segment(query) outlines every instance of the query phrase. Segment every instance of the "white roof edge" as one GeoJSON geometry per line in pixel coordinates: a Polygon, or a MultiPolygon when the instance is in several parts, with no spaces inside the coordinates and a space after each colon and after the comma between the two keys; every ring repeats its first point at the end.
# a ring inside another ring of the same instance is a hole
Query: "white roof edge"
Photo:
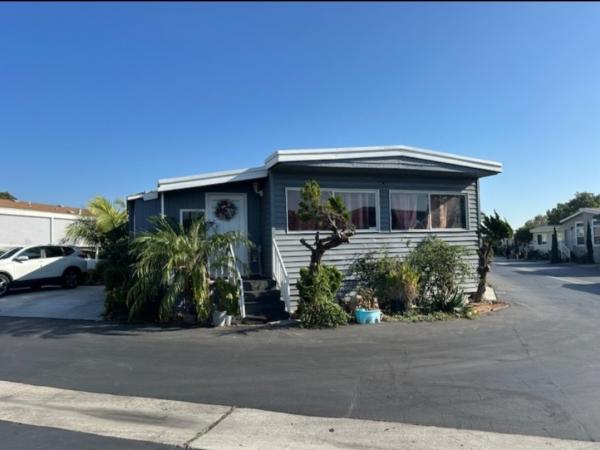
{"type": "Polygon", "coordinates": [[[380,157],[393,156],[402,156],[418,158],[433,161],[480,169],[497,173],[502,172],[503,165],[497,162],[479,159],[413,147],[399,145],[395,146],[357,147],[339,148],[301,149],[279,150],[271,154],[265,161],[265,167],[269,168],[280,162],[286,162],[320,160],[330,160],[354,158],[380,157]]]}
{"type": "Polygon", "coordinates": [[[231,182],[263,178],[267,177],[268,173],[268,169],[264,167],[256,167],[252,168],[240,169],[234,170],[208,173],[191,176],[164,179],[158,180],[158,192],[197,187],[206,186],[231,182]]]}
{"type": "Polygon", "coordinates": [[[150,200],[157,199],[158,197],[158,191],[156,190],[148,190],[150,191],[139,192],[141,193],[132,194],[126,197],[126,201],[134,200],[142,198],[145,200],[150,200]]]}
{"type": "Polygon", "coordinates": [[[575,213],[563,219],[559,222],[561,224],[583,213],[590,213],[594,214],[596,213],[600,213],[600,208],[581,208],[575,213]]]}

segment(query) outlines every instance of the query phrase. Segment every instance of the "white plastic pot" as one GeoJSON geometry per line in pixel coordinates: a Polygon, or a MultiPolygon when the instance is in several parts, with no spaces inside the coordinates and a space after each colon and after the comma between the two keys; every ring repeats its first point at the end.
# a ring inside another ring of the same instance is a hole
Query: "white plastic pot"
{"type": "Polygon", "coordinates": [[[226,311],[214,311],[212,314],[212,322],[214,327],[221,327],[226,325],[227,323],[227,318],[228,316],[226,311]]]}

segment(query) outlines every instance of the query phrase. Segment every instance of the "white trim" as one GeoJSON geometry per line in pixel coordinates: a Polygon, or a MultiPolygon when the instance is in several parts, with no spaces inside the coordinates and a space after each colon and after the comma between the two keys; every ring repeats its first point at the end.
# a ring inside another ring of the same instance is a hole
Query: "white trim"
{"type": "Polygon", "coordinates": [[[270,168],[279,163],[286,162],[348,159],[353,158],[400,157],[408,157],[472,168],[498,173],[503,172],[502,163],[466,157],[454,154],[445,153],[413,147],[399,145],[395,146],[355,147],[342,148],[306,149],[280,150],[273,153],[265,160],[265,167],[270,168]]]}
{"type": "Polygon", "coordinates": [[[165,217],[165,204],[164,193],[161,193],[161,216],[165,217]]]}
{"type": "Polygon", "coordinates": [[[570,220],[581,214],[585,213],[596,214],[600,214],[600,208],[581,208],[580,210],[573,214],[563,219],[558,223],[562,224],[570,220]]]}
{"type": "Polygon", "coordinates": [[[204,214],[205,214],[205,209],[188,209],[184,208],[179,210],[179,223],[182,228],[183,226],[183,213],[192,212],[200,212],[204,214]]]}
{"type": "Polygon", "coordinates": [[[469,196],[468,192],[454,191],[427,191],[417,190],[395,189],[390,189],[388,195],[388,202],[389,224],[391,233],[429,233],[452,232],[466,232],[471,231],[470,223],[469,200],[469,196]],[[393,193],[408,194],[425,194],[428,198],[428,211],[427,228],[423,229],[393,229],[392,225],[391,202],[391,197],[393,193]],[[465,199],[465,217],[464,217],[466,228],[431,228],[431,195],[448,195],[463,196],[465,199]]]}
{"type": "Polygon", "coordinates": [[[18,209],[0,207],[0,215],[22,216],[27,217],[53,218],[62,219],[69,219],[74,221],[84,216],[77,214],[70,214],[50,212],[32,210],[18,209]]]}
{"type": "Polygon", "coordinates": [[[600,229],[600,214],[596,219],[593,215],[591,219],[592,242],[593,246],[598,247],[600,247],[600,243],[596,244],[595,241],[595,229],[598,228],[600,229]],[[596,220],[599,223],[595,224],[596,220]]]}
{"type": "MultiPolygon", "coordinates": [[[[366,189],[338,188],[321,187],[320,190],[325,191],[352,193],[375,193],[376,221],[376,227],[367,229],[356,229],[356,233],[381,233],[380,202],[380,194],[379,189],[366,189]]],[[[291,187],[285,186],[285,205],[286,227],[286,233],[291,234],[313,233],[318,230],[289,230],[288,201],[288,196],[287,194],[289,190],[300,191],[302,187],[291,187]]],[[[326,231],[325,229],[320,231],[326,231]]]]}
{"type": "Polygon", "coordinates": [[[201,174],[192,176],[164,179],[158,179],[158,192],[206,186],[241,181],[263,178],[267,178],[268,170],[262,166],[255,168],[251,168],[201,174]]]}
{"type": "Polygon", "coordinates": [[[586,231],[585,222],[584,222],[579,221],[574,223],[574,234],[575,236],[574,245],[578,247],[582,247],[586,245],[586,231]],[[578,229],[577,225],[581,223],[583,230],[583,240],[584,240],[583,244],[579,244],[578,241],[579,236],[577,231],[578,229]]]}
{"type": "MultiPolygon", "coordinates": [[[[269,169],[278,163],[325,160],[336,160],[353,158],[358,159],[384,157],[409,157],[429,161],[482,170],[494,173],[500,173],[503,169],[502,164],[497,162],[406,146],[379,146],[375,147],[359,147],[316,149],[278,150],[266,158],[264,166],[208,173],[180,177],[159,179],[157,191],[160,192],[206,186],[264,178],[268,176],[269,169]]],[[[133,200],[144,194],[135,194],[128,197],[128,200],[133,200]]]]}

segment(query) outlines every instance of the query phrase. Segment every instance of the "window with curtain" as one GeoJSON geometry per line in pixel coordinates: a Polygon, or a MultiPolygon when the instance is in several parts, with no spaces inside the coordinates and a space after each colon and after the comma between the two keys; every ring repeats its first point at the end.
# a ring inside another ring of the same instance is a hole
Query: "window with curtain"
{"type": "Polygon", "coordinates": [[[428,199],[428,194],[424,193],[408,193],[392,192],[390,195],[391,221],[392,230],[428,229],[429,210],[428,199]]]}
{"type": "MultiPolygon", "coordinates": [[[[324,200],[333,195],[341,197],[350,215],[350,220],[357,230],[376,230],[378,226],[377,217],[377,196],[375,191],[339,191],[328,189],[321,189],[321,195],[324,200]]],[[[287,205],[288,231],[313,231],[317,229],[317,224],[313,221],[305,221],[301,220],[298,214],[301,198],[299,189],[287,189],[286,193],[287,205]]]]}
{"type": "Polygon", "coordinates": [[[580,222],[579,222],[575,224],[576,232],[576,244],[579,245],[585,245],[585,232],[584,223],[580,222]]]}
{"type": "Polygon", "coordinates": [[[466,197],[463,195],[437,194],[430,194],[431,212],[431,228],[436,229],[466,229],[466,197]]]}

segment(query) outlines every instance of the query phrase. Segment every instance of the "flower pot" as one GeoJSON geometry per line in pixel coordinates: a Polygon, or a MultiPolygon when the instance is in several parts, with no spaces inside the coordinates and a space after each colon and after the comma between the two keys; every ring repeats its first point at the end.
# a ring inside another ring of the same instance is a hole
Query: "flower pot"
{"type": "Polygon", "coordinates": [[[380,323],[382,314],[379,309],[368,310],[366,309],[360,308],[355,310],[355,315],[356,321],[360,324],[369,324],[380,323]]]}
{"type": "Polygon", "coordinates": [[[214,311],[212,314],[212,322],[214,327],[221,327],[226,325],[227,321],[227,312],[225,311],[214,311]]]}

